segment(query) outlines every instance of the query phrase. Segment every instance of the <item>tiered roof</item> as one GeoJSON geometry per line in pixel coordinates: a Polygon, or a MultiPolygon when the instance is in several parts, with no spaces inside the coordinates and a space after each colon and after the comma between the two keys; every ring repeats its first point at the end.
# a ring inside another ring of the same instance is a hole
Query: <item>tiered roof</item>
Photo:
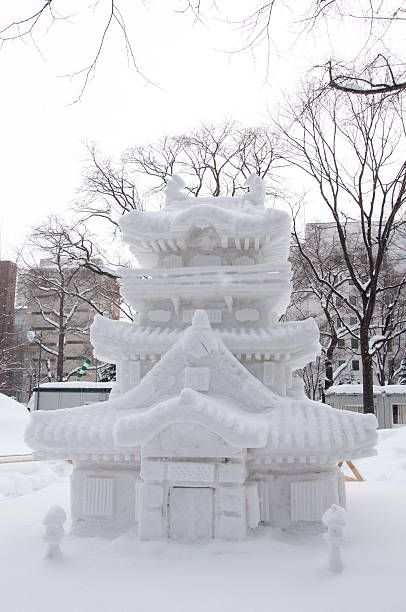
{"type": "Polygon", "coordinates": [[[82,407],[51,412],[34,412],[26,435],[27,443],[42,456],[91,458],[95,460],[110,459],[115,456],[119,460],[134,457],[139,451],[139,446],[173,423],[184,421],[198,423],[214,431],[233,446],[255,449],[276,461],[289,460],[330,462],[374,454],[373,448],[376,442],[376,420],[374,416],[340,411],[310,400],[291,400],[278,397],[247,371],[230,352],[217,334],[211,329],[205,311],[197,311],[192,325],[183,332],[175,344],[141,381],[138,385],[119,398],[82,407]],[[188,388],[196,380],[198,389],[188,388]]]}
{"type": "Polygon", "coordinates": [[[144,250],[151,250],[156,252],[169,250],[176,251],[184,248],[187,235],[193,227],[203,229],[210,226],[214,228],[220,237],[222,247],[234,246],[239,249],[254,248],[258,250],[260,246],[271,256],[282,261],[286,260],[289,254],[290,232],[290,218],[288,214],[280,210],[265,208],[264,203],[265,190],[262,179],[252,174],[247,180],[248,193],[241,197],[189,197],[183,190],[184,184],[180,177],[173,176],[166,190],[166,206],[158,213],[133,211],[121,217],[119,224],[125,241],[137,256],[144,250]]]}
{"type": "MultiPolygon", "coordinates": [[[[217,325],[214,330],[232,353],[237,355],[248,354],[265,354],[268,359],[282,358],[294,368],[303,367],[320,353],[319,336],[319,331],[313,318],[302,321],[280,323],[274,327],[258,328],[242,326],[238,328],[225,328],[217,325]]],[[[91,341],[94,348],[95,355],[98,359],[114,363],[123,359],[136,359],[147,356],[166,353],[179,339],[184,329],[159,326],[140,327],[130,322],[110,320],[100,315],[96,315],[91,328],[91,341]]]]}

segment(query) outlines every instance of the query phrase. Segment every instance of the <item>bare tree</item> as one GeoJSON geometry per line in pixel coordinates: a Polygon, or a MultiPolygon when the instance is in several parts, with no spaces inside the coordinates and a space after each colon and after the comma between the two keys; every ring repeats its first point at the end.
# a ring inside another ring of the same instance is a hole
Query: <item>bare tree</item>
{"type": "Polygon", "coordinates": [[[252,5],[252,9],[246,7],[244,15],[237,20],[239,36],[243,38],[239,50],[251,50],[256,47],[264,49],[268,58],[267,65],[267,76],[269,76],[270,58],[274,51],[274,30],[280,27],[281,14],[289,10],[292,16],[289,24],[296,32],[296,39],[305,38],[310,32],[316,36],[318,32],[340,32],[343,37],[349,38],[349,47],[354,49],[352,59],[344,59],[337,56],[337,52],[333,48],[331,57],[320,58],[316,68],[324,73],[322,88],[326,86],[344,92],[367,96],[380,94],[387,95],[399,94],[406,89],[406,57],[399,57],[394,45],[398,39],[406,20],[406,10],[398,0],[362,0],[356,3],[346,0],[307,0],[299,4],[293,2],[278,0],[252,5]],[[357,40],[351,40],[347,33],[349,28],[356,28],[357,40]]]}
{"type": "MultiPolygon", "coordinates": [[[[382,336],[375,336],[373,327],[379,296],[400,290],[406,285],[405,267],[398,267],[399,276],[395,283],[386,279],[384,273],[385,258],[390,251],[394,260],[401,262],[404,246],[397,242],[403,234],[406,193],[406,168],[402,118],[392,99],[381,100],[371,105],[365,98],[339,94],[319,98],[311,88],[302,98],[298,106],[291,105],[280,129],[290,146],[289,160],[313,181],[320,195],[320,201],[329,214],[346,270],[346,281],[350,282],[356,300],[350,300],[348,294],[333,284],[319,270],[294,218],[294,232],[298,250],[319,286],[332,293],[357,320],[358,324],[364,391],[364,412],[373,412],[373,355],[382,344],[382,336]]],[[[346,331],[353,333],[350,325],[346,331]]]]}
{"type": "Polygon", "coordinates": [[[186,176],[190,194],[197,196],[205,193],[216,196],[223,194],[233,195],[243,192],[245,179],[252,173],[258,174],[268,182],[268,195],[275,196],[277,192],[278,178],[276,172],[284,163],[281,158],[281,148],[274,135],[265,127],[243,129],[237,122],[228,121],[216,126],[205,123],[191,133],[167,137],[149,145],[133,147],[123,153],[122,158],[117,162],[104,158],[95,147],[90,147],[90,163],[85,173],[79,201],[75,207],[85,221],[96,217],[108,221],[118,228],[118,220],[121,215],[132,210],[144,210],[148,199],[158,207],[162,202],[163,189],[173,172],[186,176]]]}
{"type": "Polygon", "coordinates": [[[67,23],[74,27],[76,21],[91,19],[92,37],[95,41],[89,57],[83,61],[82,66],[65,76],[79,80],[79,90],[73,102],[79,101],[82,97],[86,88],[93,77],[105,49],[108,36],[114,31],[118,33],[124,44],[125,55],[129,64],[134,68],[144,83],[152,84],[150,80],[141,70],[137,61],[132,43],[128,34],[127,21],[122,11],[122,2],[118,0],[97,0],[94,4],[84,7],[79,15],[69,14],[64,13],[63,3],[57,0],[37,0],[36,4],[29,12],[21,13],[16,9],[13,17],[0,26],[0,43],[4,45],[20,39],[26,42],[32,42],[37,49],[39,49],[37,39],[47,34],[51,28],[62,22],[67,23]]]}
{"type": "MultiPolygon", "coordinates": [[[[34,330],[38,332],[34,341],[39,345],[49,363],[47,367],[49,379],[54,376],[57,381],[64,381],[79,371],[84,359],[87,355],[83,354],[84,346],[88,341],[89,328],[95,313],[106,314],[111,317],[117,317],[118,288],[115,281],[82,267],[72,247],[74,232],[69,233],[62,220],[52,216],[46,223],[35,228],[27,240],[24,251],[21,257],[20,290],[29,304],[29,310],[33,316],[34,330]],[[78,346],[72,349],[75,355],[69,357],[76,364],[66,372],[66,345],[67,341],[78,346]],[[52,363],[56,365],[51,375],[52,363]]],[[[95,261],[100,268],[102,263],[95,261]]]]}
{"type": "Polygon", "coordinates": [[[288,316],[304,318],[312,315],[317,321],[320,331],[320,337],[322,349],[322,359],[318,360],[316,366],[312,365],[302,372],[308,381],[313,394],[318,392],[324,400],[324,392],[335,383],[338,376],[344,368],[337,370],[334,366],[334,358],[339,342],[347,333],[342,321],[342,310],[339,306],[336,299],[337,293],[341,293],[348,277],[340,249],[335,236],[326,237],[321,225],[317,223],[307,224],[304,238],[298,232],[298,217],[302,207],[298,206],[292,209],[292,215],[294,220],[292,233],[293,245],[291,256],[293,271],[293,283],[291,303],[288,312],[288,316]],[[303,256],[302,239],[306,245],[306,257],[303,256]],[[315,370],[321,376],[316,385],[315,370]],[[320,277],[325,282],[319,282],[320,277]],[[312,262],[310,266],[308,259],[312,262]]]}
{"type": "MultiPolygon", "coordinates": [[[[391,48],[394,40],[399,39],[399,30],[406,20],[406,9],[396,0],[361,0],[355,5],[349,0],[306,0],[299,4],[290,0],[272,0],[258,4],[254,1],[243,3],[235,18],[231,16],[229,3],[223,7],[221,0],[216,2],[200,0],[196,2],[185,0],[184,4],[170,9],[190,17],[193,23],[204,21],[210,26],[210,20],[223,21],[227,30],[231,26],[238,37],[237,51],[251,51],[257,46],[266,57],[266,71],[269,78],[272,54],[276,54],[274,31],[284,25],[288,33],[293,28],[297,38],[303,38],[310,32],[339,30],[346,37],[348,28],[356,24],[358,34],[362,23],[363,28],[352,60],[348,61],[336,56],[334,49],[330,58],[320,58],[318,66],[325,74],[324,85],[339,90],[356,94],[371,95],[382,94],[386,95],[397,94],[406,89],[405,57],[398,57],[396,50],[391,48]],[[285,17],[286,10],[291,13],[290,19],[285,17]]],[[[0,27],[0,43],[8,44],[17,39],[35,42],[46,34],[50,28],[61,22],[70,23],[74,29],[76,23],[86,19],[85,12],[93,11],[90,29],[95,41],[88,59],[84,60],[83,65],[68,76],[80,79],[79,92],[74,101],[80,100],[94,74],[104,52],[108,36],[116,31],[123,41],[127,60],[135,69],[144,82],[151,83],[136,60],[133,42],[128,31],[128,16],[125,11],[127,3],[123,0],[98,0],[77,15],[63,14],[60,0],[37,0],[30,12],[22,13],[13,9],[13,16],[0,27]]]]}

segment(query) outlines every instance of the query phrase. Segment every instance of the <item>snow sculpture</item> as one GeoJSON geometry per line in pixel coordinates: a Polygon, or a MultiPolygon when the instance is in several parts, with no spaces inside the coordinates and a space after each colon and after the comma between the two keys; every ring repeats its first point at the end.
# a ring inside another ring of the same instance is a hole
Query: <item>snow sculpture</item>
{"type": "Polygon", "coordinates": [[[43,523],[46,527],[46,532],[42,538],[48,543],[46,553],[44,558],[49,559],[60,558],[62,555],[60,547],[60,543],[65,533],[63,525],[66,520],[66,514],[63,508],[59,506],[53,506],[48,511],[44,518],[43,523]]]}
{"type": "Polygon", "coordinates": [[[340,545],[344,543],[343,530],[346,524],[346,514],[345,509],[335,504],[333,504],[323,515],[322,520],[323,524],[327,526],[327,532],[323,536],[330,548],[328,563],[328,567],[332,573],[341,573],[343,568],[340,545]]]}
{"type": "Polygon", "coordinates": [[[336,462],[375,454],[376,426],[375,416],[340,411],[305,398],[300,380],[293,373],[319,354],[318,330],[314,320],[277,323],[289,303],[291,270],[289,265],[290,217],[284,212],[264,207],[264,187],[259,177],[248,178],[249,192],[241,197],[189,197],[184,193],[182,180],[174,176],[167,188],[167,205],[159,212],[131,212],[120,219],[123,236],[137,258],[141,268],[121,271],[121,293],[137,312],[136,324],[96,317],[90,332],[96,358],[117,364],[117,382],[109,401],[70,409],[33,413],[26,438],[39,457],[70,458],[76,463],[72,479],[72,522],[74,534],[119,534],[136,525],[141,539],[242,538],[262,524],[288,529],[303,530],[320,526],[323,513],[333,504],[345,505],[344,480],[336,462]]]}

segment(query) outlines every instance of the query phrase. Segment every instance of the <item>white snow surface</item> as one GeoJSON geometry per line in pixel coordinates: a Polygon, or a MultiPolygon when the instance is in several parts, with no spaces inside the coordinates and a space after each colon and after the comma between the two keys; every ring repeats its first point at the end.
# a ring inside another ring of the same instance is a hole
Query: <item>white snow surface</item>
{"type": "Polygon", "coordinates": [[[31,454],[31,450],[26,444],[24,440],[24,432],[30,420],[30,413],[24,405],[3,394],[0,394],[0,456],[12,454],[31,454]]]}
{"type": "MultiPolygon", "coordinates": [[[[401,481],[401,447],[406,453],[406,428],[379,431],[378,457],[355,462],[363,476],[370,475],[366,483],[347,483],[348,511],[345,531],[346,541],[342,548],[344,570],[340,576],[331,575],[326,568],[328,549],[321,536],[302,537],[266,527],[244,541],[231,543],[218,541],[189,545],[172,541],[140,542],[134,531],[113,540],[67,536],[61,542],[63,558],[56,562],[43,560],[45,549],[43,520],[50,507],[59,504],[69,514],[69,484],[63,481],[20,497],[0,499],[0,542],[1,609],[7,612],[100,612],[146,610],[150,612],[264,612],[271,609],[283,612],[336,612],[366,610],[370,612],[403,612],[405,608],[404,591],[404,565],[406,488],[401,481]]],[[[65,529],[71,529],[69,517],[65,529]]]]}
{"type": "MultiPolygon", "coordinates": [[[[335,385],[331,387],[325,392],[325,396],[337,394],[338,395],[343,394],[347,395],[358,394],[362,394],[363,390],[363,384],[345,384],[341,385],[335,385]]],[[[406,385],[401,385],[398,384],[394,385],[384,385],[386,386],[374,385],[373,390],[374,395],[378,395],[382,394],[389,395],[398,394],[402,394],[406,393],[406,385]]]]}
{"type": "Polygon", "coordinates": [[[371,481],[391,481],[406,482],[406,425],[391,429],[382,429],[377,431],[378,435],[378,455],[373,457],[363,458],[356,461],[356,466],[364,480],[371,481]]]}
{"type": "Polygon", "coordinates": [[[115,385],[113,381],[107,382],[93,382],[69,381],[61,382],[41,383],[40,390],[46,388],[56,389],[61,388],[66,388],[70,389],[74,388],[81,389],[98,389],[111,388],[115,385]]]}
{"type": "Polygon", "coordinates": [[[68,476],[73,468],[70,463],[57,461],[43,462],[28,461],[19,463],[0,463],[0,503],[2,499],[26,495],[60,481],[68,476]]]}

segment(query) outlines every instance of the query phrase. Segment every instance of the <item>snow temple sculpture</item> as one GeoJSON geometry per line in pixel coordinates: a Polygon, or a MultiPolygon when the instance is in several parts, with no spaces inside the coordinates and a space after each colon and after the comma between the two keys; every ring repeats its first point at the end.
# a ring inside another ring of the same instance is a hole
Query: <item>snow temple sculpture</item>
{"type": "Polygon", "coordinates": [[[90,333],[96,358],[117,364],[117,383],[108,401],[70,409],[34,412],[25,438],[39,458],[71,458],[75,465],[71,483],[73,532],[82,535],[122,533],[136,525],[141,539],[241,538],[261,524],[301,530],[320,525],[323,513],[333,504],[345,505],[344,479],[336,463],[375,454],[376,417],[343,411],[306,399],[296,372],[319,353],[318,330],[313,319],[298,322],[278,323],[288,304],[290,292],[290,217],[284,212],[264,207],[264,183],[253,175],[248,180],[249,193],[241,197],[187,197],[182,180],[174,176],[167,186],[165,208],[157,212],[130,212],[119,220],[123,235],[142,268],[121,270],[121,293],[138,314],[135,323],[116,321],[97,316],[90,333]]]}

